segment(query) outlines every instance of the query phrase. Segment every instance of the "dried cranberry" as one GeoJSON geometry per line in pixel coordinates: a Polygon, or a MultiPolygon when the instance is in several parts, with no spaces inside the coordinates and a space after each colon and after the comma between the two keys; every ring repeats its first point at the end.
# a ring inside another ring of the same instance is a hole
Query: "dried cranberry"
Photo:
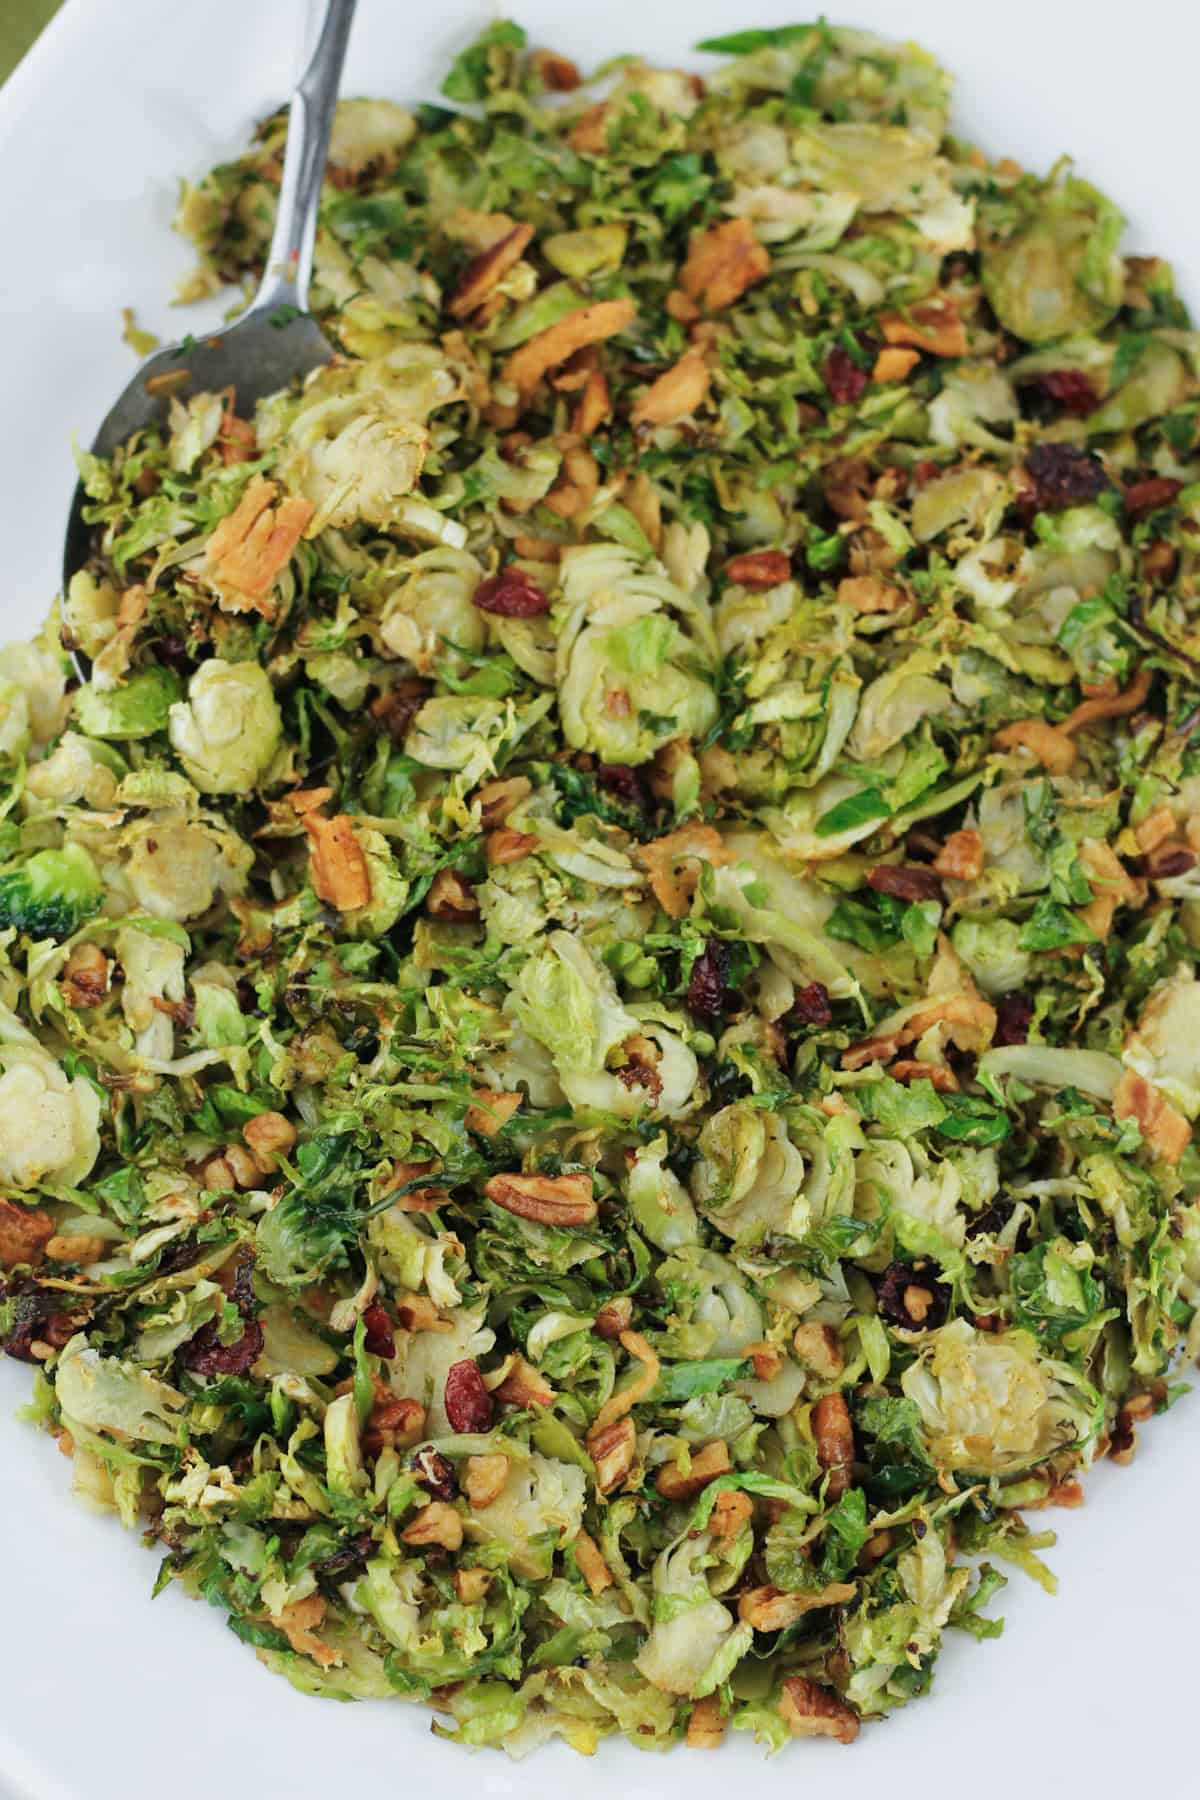
{"type": "Polygon", "coordinates": [[[1023,992],[1012,992],[999,997],[996,1002],[997,1021],[993,1041],[996,1046],[1018,1045],[1026,1043],[1030,1024],[1033,1016],[1033,1004],[1023,992]]]}
{"type": "Polygon", "coordinates": [[[489,1430],[492,1421],[493,1405],[491,1396],[484,1384],[478,1365],[474,1360],[466,1359],[452,1365],[447,1374],[444,1393],[444,1403],[447,1416],[453,1430],[457,1432],[479,1432],[489,1430]]]}
{"type": "Polygon", "coordinates": [[[869,383],[869,372],[861,367],[844,347],[836,344],[828,353],[822,366],[822,378],[826,388],[834,402],[838,404],[854,404],[861,398],[869,383]]]}
{"type": "Polygon", "coordinates": [[[1063,443],[1050,442],[1033,445],[1026,457],[1026,469],[1034,484],[1036,504],[1039,510],[1053,511],[1094,501],[1111,483],[1099,458],[1077,447],[1063,443]]]}
{"type": "Polygon", "coordinates": [[[1099,396],[1089,377],[1080,370],[1065,369],[1048,372],[1040,378],[1038,385],[1066,416],[1086,417],[1099,405],[1099,396]]]}
{"type": "Polygon", "coordinates": [[[885,1270],[877,1288],[877,1300],[880,1313],[888,1322],[908,1330],[936,1328],[944,1322],[949,1310],[951,1292],[948,1286],[934,1277],[926,1263],[894,1261],[885,1270]]]}
{"type": "Polygon", "coordinates": [[[173,634],[167,634],[159,640],[155,647],[156,661],[180,673],[186,673],[192,666],[192,661],[186,641],[180,636],[173,634]]]}
{"type": "Polygon", "coordinates": [[[374,1540],[369,1532],[364,1532],[342,1542],[337,1549],[327,1556],[319,1559],[312,1566],[323,1577],[328,1578],[361,1568],[372,1556],[374,1549],[374,1540]]]}
{"type": "Polygon", "coordinates": [[[256,1320],[250,1320],[240,1338],[231,1344],[221,1344],[216,1321],[211,1321],[200,1328],[181,1353],[184,1367],[202,1378],[244,1374],[258,1358],[263,1349],[264,1337],[262,1329],[256,1320]]]}
{"type": "Polygon", "coordinates": [[[527,618],[549,613],[550,599],[525,572],[515,567],[509,567],[497,575],[482,582],[473,594],[473,604],[486,613],[496,616],[514,618],[527,618]]]}
{"type": "Polygon", "coordinates": [[[1133,484],[1125,490],[1123,502],[1126,515],[1135,518],[1140,518],[1171,503],[1181,490],[1183,483],[1175,478],[1161,477],[1151,477],[1133,484]]]}
{"type": "Polygon", "coordinates": [[[719,938],[710,937],[692,966],[686,1003],[693,1016],[702,1024],[714,1024],[718,1022],[725,1008],[728,997],[728,975],[730,959],[729,945],[719,938]]]}
{"type": "Polygon", "coordinates": [[[796,990],[792,1006],[784,1020],[785,1026],[826,1026],[832,1022],[832,1009],[829,993],[825,986],[818,981],[796,990]]]}
{"type": "Polygon", "coordinates": [[[940,879],[934,870],[925,866],[924,865],[878,865],[868,875],[868,884],[875,892],[908,902],[932,900],[941,900],[943,893],[940,879]]]}
{"type": "Polygon", "coordinates": [[[445,1456],[430,1447],[425,1447],[415,1452],[412,1462],[414,1477],[434,1498],[449,1502],[455,1499],[458,1489],[453,1465],[445,1456]]]}
{"type": "Polygon", "coordinates": [[[391,1361],[396,1353],[393,1323],[385,1307],[380,1302],[374,1301],[364,1310],[363,1319],[365,1330],[365,1348],[369,1353],[391,1361]]]}
{"type": "Polygon", "coordinates": [[[8,1307],[10,1326],[3,1346],[9,1357],[26,1362],[37,1362],[31,1347],[34,1342],[46,1343],[60,1349],[79,1327],[79,1319],[54,1309],[52,1298],[34,1287],[15,1282],[0,1283],[0,1301],[8,1307]]]}
{"type": "Polygon", "coordinates": [[[391,689],[377,697],[370,709],[372,715],[397,745],[402,745],[412,720],[432,691],[431,685],[416,675],[399,679],[391,689]]]}
{"type": "Polygon", "coordinates": [[[628,765],[599,765],[595,772],[595,779],[598,786],[605,791],[613,794],[623,802],[644,811],[646,807],[646,793],[639,772],[628,765]]]}

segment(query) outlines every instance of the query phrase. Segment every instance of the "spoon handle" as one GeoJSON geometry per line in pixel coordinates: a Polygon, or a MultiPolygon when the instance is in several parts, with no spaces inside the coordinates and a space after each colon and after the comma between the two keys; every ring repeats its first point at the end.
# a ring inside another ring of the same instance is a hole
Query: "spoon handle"
{"type": "Polygon", "coordinates": [[[269,311],[288,305],[305,310],[312,266],[318,205],[341,75],[357,0],[327,0],[314,51],[290,101],[287,140],[276,220],[262,283],[247,314],[269,311]]]}

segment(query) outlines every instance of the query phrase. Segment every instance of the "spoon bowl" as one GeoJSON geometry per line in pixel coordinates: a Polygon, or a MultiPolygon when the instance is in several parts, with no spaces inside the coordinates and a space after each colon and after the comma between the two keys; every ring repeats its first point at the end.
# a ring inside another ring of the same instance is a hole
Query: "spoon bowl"
{"type": "MultiPolygon", "coordinates": [[[[171,398],[232,389],[234,413],[252,419],[258,402],[328,363],[336,353],[305,308],[315,239],[317,213],[336,101],[356,0],[328,0],[313,53],[289,104],[288,135],[275,225],[263,280],[247,312],[226,329],[155,352],[139,369],[106,416],[91,446],[94,455],[108,458],[134,433],[164,420],[171,398]]],[[[89,558],[91,533],[83,515],[88,499],[80,483],[76,486],[64,539],[63,589],[89,558]]],[[[91,671],[77,655],[84,679],[91,671]]]]}

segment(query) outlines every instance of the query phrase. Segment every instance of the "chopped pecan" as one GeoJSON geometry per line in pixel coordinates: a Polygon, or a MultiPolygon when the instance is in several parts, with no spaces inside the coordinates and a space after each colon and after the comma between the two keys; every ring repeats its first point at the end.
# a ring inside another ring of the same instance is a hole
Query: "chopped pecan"
{"type": "Polygon", "coordinates": [[[837,1335],[831,1325],[809,1321],[798,1326],[793,1336],[793,1348],[799,1360],[825,1380],[833,1380],[840,1376],[844,1367],[844,1358],[837,1335]]]}
{"type": "Polygon", "coordinates": [[[842,1603],[854,1598],[857,1590],[854,1583],[830,1583],[822,1589],[785,1592],[769,1584],[744,1592],[738,1600],[738,1616],[759,1632],[777,1632],[788,1628],[810,1611],[842,1603]]]}
{"type": "Polygon", "coordinates": [[[563,1228],[587,1226],[595,1218],[597,1209],[591,1175],[579,1173],[557,1176],[508,1174],[492,1176],[485,1184],[485,1193],[493,1203],[518,1216],[539,1223],[563,1228]]]}
{"type": "Polygon", "coordinates": [[[503,1381],[493,1389],[494,1397],[507,1404],[526,1409],[536,1406],[543,1407],[552,1405],[556,1392],[538,1370],[523,1357],[518,1354],[513,1357],[511,1366],[503,1381]]]}
{"type": "Polygon", "coordinates": [[[464,1605],[477,1604],[485,1598],[494,1580],[494,1573],[481,1567],[458,1568],[455,1573],[455,1597],[464,1605]]]}
{"type": "Polygon", "coordinates": [[[1133,1070],[1126,1070],[1117,1085],[1113,1099],[1113,1111],[1117,1118],[1134,1118],[1144,1139],[1154,1155],[1171,1164],[1178,1163],[1191,1140],[1192,1131],[1188,1120],[1167,1101],[1157,1087],[1133,1070]]]}
{"type": "Polygon", "coordinates": [[[580,116],[572,128],[568,138],[571,148],[580,154],[603,155],[607,149],[607,125],[610,108],[607,102],[601,101],[589,106],[580,116]]]}
{"type": "Polygon", "coordinates": [[[642,393],[632,410],[631,419],[634,425],[660,426],[673,424],[694,412],[708,394],[711,381],[711,371],[707,358],[694,350],[689,350],[642,393]]]}
{"type": "Polygon", "coordinates": [[[217,592],[220,609],[232,612],[256,611],[269,620],[276,612],[270,591],[292,557],[316,509],[311,501],[290,495],[277,504],[278,485],[255,474],[236,509],[219,523],[209,540],[205,555],[205,572],[217,592]]]}
{"type": "MultiPolygon", "coordinates": [[[[508,1481],[511,1465],[508,1456],[497,1453],[472,1456],[467,1459],[463,1487],[470,1506],[475,1510],[484,1510],[500,1497],[508,1481]]],[[[456,1427],[456,1429],[476,1429],[472,1427],[456,1427]]]]}
{"type": "Polygon", "coordinates": [[[420,1509],[411,1522],[401,1534],[404,1542],[419,1547],[434,1545],[456,1552],[463,1543],[463,1520],[453,1506],[443,1501],[434,1500],[420,1509]]]}
{"type": "Polygon", "coordinates": [[[956,358],[966,356],[968,347],[966,329],[953,298],[944,296],[914,305],[905,316],[896,312],[881,314],[878,323],[887,344],[913,347],[941,357],[956,358]]]}
{"type": "Polygon", "coordinates": [[[868,518],[868,502],[872,495],[873,479],[869,465],[863,457],[835,459],[826,465],[821,477],[822,492],[826,503],[838,518],[843,520],[864,521],[868,518]]]}
{"type": "Polygon", "coordinates": [[[318,811],[304,813],[303,822],[310,839],[312,886],[319,898],[343,913],[368,905],[371,898],[371,884],[366,858],[355,834],[352,819],[344,813],[328,819],[318,811]]]}
{"type": "Polygon", "coordinates": [[[363,1449],[368,1456],[376,1457],[385,1449],[410,1448],[421,1441],[426,1429],[426,1408],[413,1398],[393,1396],[385,1387],[383,1393],[376,1400],[363,1433],[363,1449]]]}
{"type": "Polygon", "coordinates": [[[532,784],[527,776],[515,776],[487,782],[478,789],[475,797],[479,803],[481,811],[481,823],[485,829],[491,830],[504,823],[513,809],[532,792],[532,784]]]}
{"type": "Polygon", "coordinates": [[[297,1140],[297,1130],[284,1115],[274,1111],[267,1111],[247,1120],[242,1129],[243,1137],[263,1173],[273,1173],[276,1157],[281,1154],[286,1155],[294,1146],[297,1140]]]}
{"type": "Polygon", "coordinates": [[[1135,483],[1126,489],[1123,498],[1125,512],[1131,517],[1139,519],[1160,508],[1170,504],[1181,491],[1183,484],[1179,479],[1167,477],[1151,477],[1135,483]]]}
{"type": "Polygon", "coordinates": [[[890,1073],[893,1079],[908,1084],[925,1080],[938,1092],[955,1092],[959,1090],[959,1082],[952,1068],[944,1064],[927,1062],[916,1059],[899,1059],[891,1065],[890,1073]]]}
{"type": "Polygon", "coordinates": [[[762,550],[736,555],[725,568],[725,577],[729,581],[753,588],[770,588],[787,580],[791,574],[791,561],[787,552],[780,550],[762,550]]]}
{"type": "Polygon", "coordinates": [[[746,218],[737,217],[692,235],[686,260],[680,272],[680,285],[686,295],[710,312],[722,310],[732,304],[749,288],[770,272],[770,257],[746,218]]]}
{"type": "Polygon", "coordinates": [[[453,1330],[452,1324],[441,1316],[434,1301],[427,1295],[415,1293],[401,1293],[396,1300],[396,1318],[401,1329],[413,1333],[426,1331],[444,1333],[453,1330]]]}
{"type": "Polygon", "coordinates": [[[831,1500],[836,1500],[849,1488],[855,1449],[853,1430],[844,1396],[839,1392],[820,1397],[813,1408],[812,1419],[818,1462],[828,1473],[827,1493],[831,1500]]]}
{"type": "Polygon", "coordinates": [[[706,861],[718,868],[731,859],[717,832],[709,825],[689,824],[637,848],[634,856],[648,872],[651,889],[664,911],[673,918],[682,918],[686,914],[699,879],[699,862],[706,861]]]}
{"type": "Polygon", "coordinates": [[[342,1661],[341,1655],[315,1635],[325,1617],[327,1603],[321,1592],[315,1592],[302,1599],[291,1603],[269,1616],[271,1624],[284,1634],[295,1653],[308,1656],[322,1667],[339,1666],[342,1661]]]}
{"type": "Polygon", "coordinates": [[[1030,718],[1013,722],[994,734],[993,741],[996,748],[1002,751],[1020,748],[1026,750],[1051,773],[1066,773],[1074,764],[1077,752],[1071,738],[1060,728],[1038,719],[1030,718]]]}
{"type": "Polygon", "coordinates": [[[493,1414],[493,1400],[485,1385],[477,1363],[472,1359],[463,1359],[451,1365],[446,1376],[443,1399],[447,1418],[453,1430],[459,1433],[477,1433],[487,1431],[491,1426],[493,1414]]]}
{"type": "Polygon", "coordinates": [[[629,1474],[635,1461],[636,1435],[632,1418],[624,1417],[607,1426],[594,1425],[587,1435],[587,1448],[596,1469],[597,1484],[602,1494],[608,1494],[629,1474]]]}
{"type": "Polygon", "coordinates": [[[453,317],[460,319],[475,311],[514,265],[519,261],[534,235],[532,226],[522,222],[481,252],[468,264],[448,305],[448,310],[453,317]]]}
{"type": "Polygon", "coordinates": [[[426,911],[432,917],[452,923],[467,923],[479,915],[479,905],[471,888],[458,873],[448,868],[442,868],[435,876],[426,897],[426,911]]]}
{"type": "Polygon", "coordinates": [[[458,1483],[455,1469],[450,1460],[429,1444],[418,1450],[412,1461],[412,1468],[415,1481],[427,1490],[433,1498],[448,1503],[458,1495],[458,1483]]]}
{"type": "Polygon", "coordinates": [[[522,1092],[478,1089],[472,1089],[473,1103],[466,1109],[464,1121],[468,1129],[488,1138],[495,1136],[522,1106],[522,1092]]]}
{"type": "Polygon", "coordinates": [[[572,432],[583,439],[590,438],[611,413],[611,399],[607,379],[600,369],[592,369],[588,374],[571,421],[572,432]]]}
{"type": "Polygon", "coordinates": [[[854,610],[865,615],[896,611],[908,604],[908,597],[902,588],[894,584],[885,582],[879,575],[869,574],[844,577],[838,582],[837,599],[839,603],[850,606],[854,610]]]}
{"type": "Polygon", "coordinates": [[[908,902],[933,900],[940,901],[943,897],[940,879],[934,869],[921,865],[880,864],[870,870],[867,877],[868,885],[876,892],[908,902]]]}
{"type": "Polygon", "coordinates": [[[84,942],[73,947],[64,968],[60,984],[65,1004],[74,1009],[84,1009],[99,1004],[107,994],[109,985],[109,964],[102,950],[97,945],[84,942]]]}
{"type": "Polygon", "coordinates": [[[535,336],[510,354],[504,368],[504,379],[528,399],[544,376],[585,345],[606,340],[631,325],[636,315],[635,304],[630,298],[597,302],[574,311],[535,336]]]}
{"type": "Polygon", "coordinates": [[[36,1266],[43,1258],[46,1244],[55,1237],[54,1223],[48,1214],[43,1211],[0,1199],[0,1267],[10,1268],[20,1265],[36,1266]]]}
{"type": "Polygon", "coordinates": [[[727,1446],[723,1440],[716,1440],[691,1457],[689,1468],[685,1473],[676,1462],[665,1464],[658,1473],[655,1486],[659,1494],[670,1500],[676,1501],[690,1498],[719,1476],[728,1472],[732,1467],[727,1446]]]}
{"type": "Polygon", "coordinates": [[[871,381],[878,384],[891,384],[905,380],[920,361],[920,351],[913,348],[888,345],[879,352],[871,372],[871,381]]]}
{"type": "Polygon", "coordinates": [[[786,1359],[785,1353],[779,1346],[768,1341],[763,1341],[747,1345],[743,1353],[752,1363],[755,1379],[762,1381],[770,1381],[780,1372],[786,1359]]]}
{"type": "Polygon", "coordinates": [[[492,867],[508,865],[525,859],[537,848],[539,840],[536,834],[527,833],[503,826],[488,833],[486,840],[486,852],[488,864],[492,867]]]}
{"type": "Polygon", "coordinates": [[[1102,942],[1109,936],[1116,911],[1121,905],[1140,904],[1146,897],[1145,885],[1132,878],[1109,845],[1100,839],[1084,838],[1078,846],[1078,858],[1093,889],[1093,899],[1080,909],[1079,916],[1102,942]]]}
{"type": "Polygon", "coordinates": [[[793,1734],[799,1737],[828,1736],[843,1744],[851,1744],[859,1733],[859,1719],[852,1709],[833,1694],[807,1678],[798,1675],[787,1677],[783,1682],[778,1711],[793,1734]]]}
{"type": "Polygon", "coordinates": [[[618,1340],[622,1333],[629,1329],[634,1304],[629,1296],[620,1296],[604,1305],[596,1317],[595,1328],[599,1335],[607,1340],[618,1340]]]}
{"type": "Polygon", "coordinates": [[[1188,872],[1197,864],[1197,853],[1188,845],[1178,840],[1167,840],[1145,856],[1143,866],[1148,880],[1157,881],[1175,878],[1188,872]]]}
{"type": "Polygon", "coordinates": [[[985,859],[982,835],[974,829],[963,829],[950,834],[935,859],[933,867],[939,877],[968,881],[977,880],[982,873],[985,859]]]}
{"type": "Polygon", "coordinates": [[[686,1742],[689,1747],[708,1749],[720,1747],[725,1735],[726,1723],[718,1696],[710,1695],[695,1702],[689,1717],[686,1732],[686,1742]]]}
{"type": "Polygon", "coordinates": [[[726,1489],[718,1493],[709,1522],[710,1534],[724,1542],[732,1542],[749,1523],[753,1512],[753,1502],[749,1494],[737,1489],[726,1489]]]}
{"type": "Polygon", "coordinates": [[[582,77],[576,64],[570,59],[548,49],[540,48],[532,52],[529,59],[530,66],[547,90],[554,92],[572,92],[582,84],[582,77]]]}
{"type": "Polygon", "coordinates": [[[1174,835],[1176,823],[1174,815],[1170,807],[1164,803],[1156,808],[1134,828],[1134,836],[1141,854],[1147,855],[1174,835]]]}
{"type": "Polygon", "coordinates": [[[102,1259],[111,1247],[110,1242],[103,1237],[79,1234],[53,1235],[44,1244],[44,1257],[51,1262],[87,1266],[102,1259]]]}
{"type": "Polygon", "coordinates": [[[581,1529],[572,1542],[576,1563],[592,1594],[597,1596],[613,1585],[613,1576],[601,1552],[589,1533],[581,1529]]]}

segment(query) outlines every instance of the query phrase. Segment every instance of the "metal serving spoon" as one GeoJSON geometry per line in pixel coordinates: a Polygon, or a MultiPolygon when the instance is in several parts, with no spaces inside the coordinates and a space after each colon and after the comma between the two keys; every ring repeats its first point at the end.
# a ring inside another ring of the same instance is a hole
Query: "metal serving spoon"
{"type": "MultiPolygon", "coordinates": [[[[257,401],[330,361],[335,351],[305,310],[312,266],[318,205],[340,79],[357,0],[328,0],[313,54],[292,96],[276,222],[262,282],[249,308],[234,324],[200,340],[155,352],[142,366],[106,416],[92,445],[93,453],[107,457],[132,434],[158,418],[169,396],[234,389],[237,414],[252,417],[257,401]]],[[[82,485],[76,487],[66,530],[63,569],[64,589],[88,557],[90,532],[82,517],[86,498],[82,485]]]]}

